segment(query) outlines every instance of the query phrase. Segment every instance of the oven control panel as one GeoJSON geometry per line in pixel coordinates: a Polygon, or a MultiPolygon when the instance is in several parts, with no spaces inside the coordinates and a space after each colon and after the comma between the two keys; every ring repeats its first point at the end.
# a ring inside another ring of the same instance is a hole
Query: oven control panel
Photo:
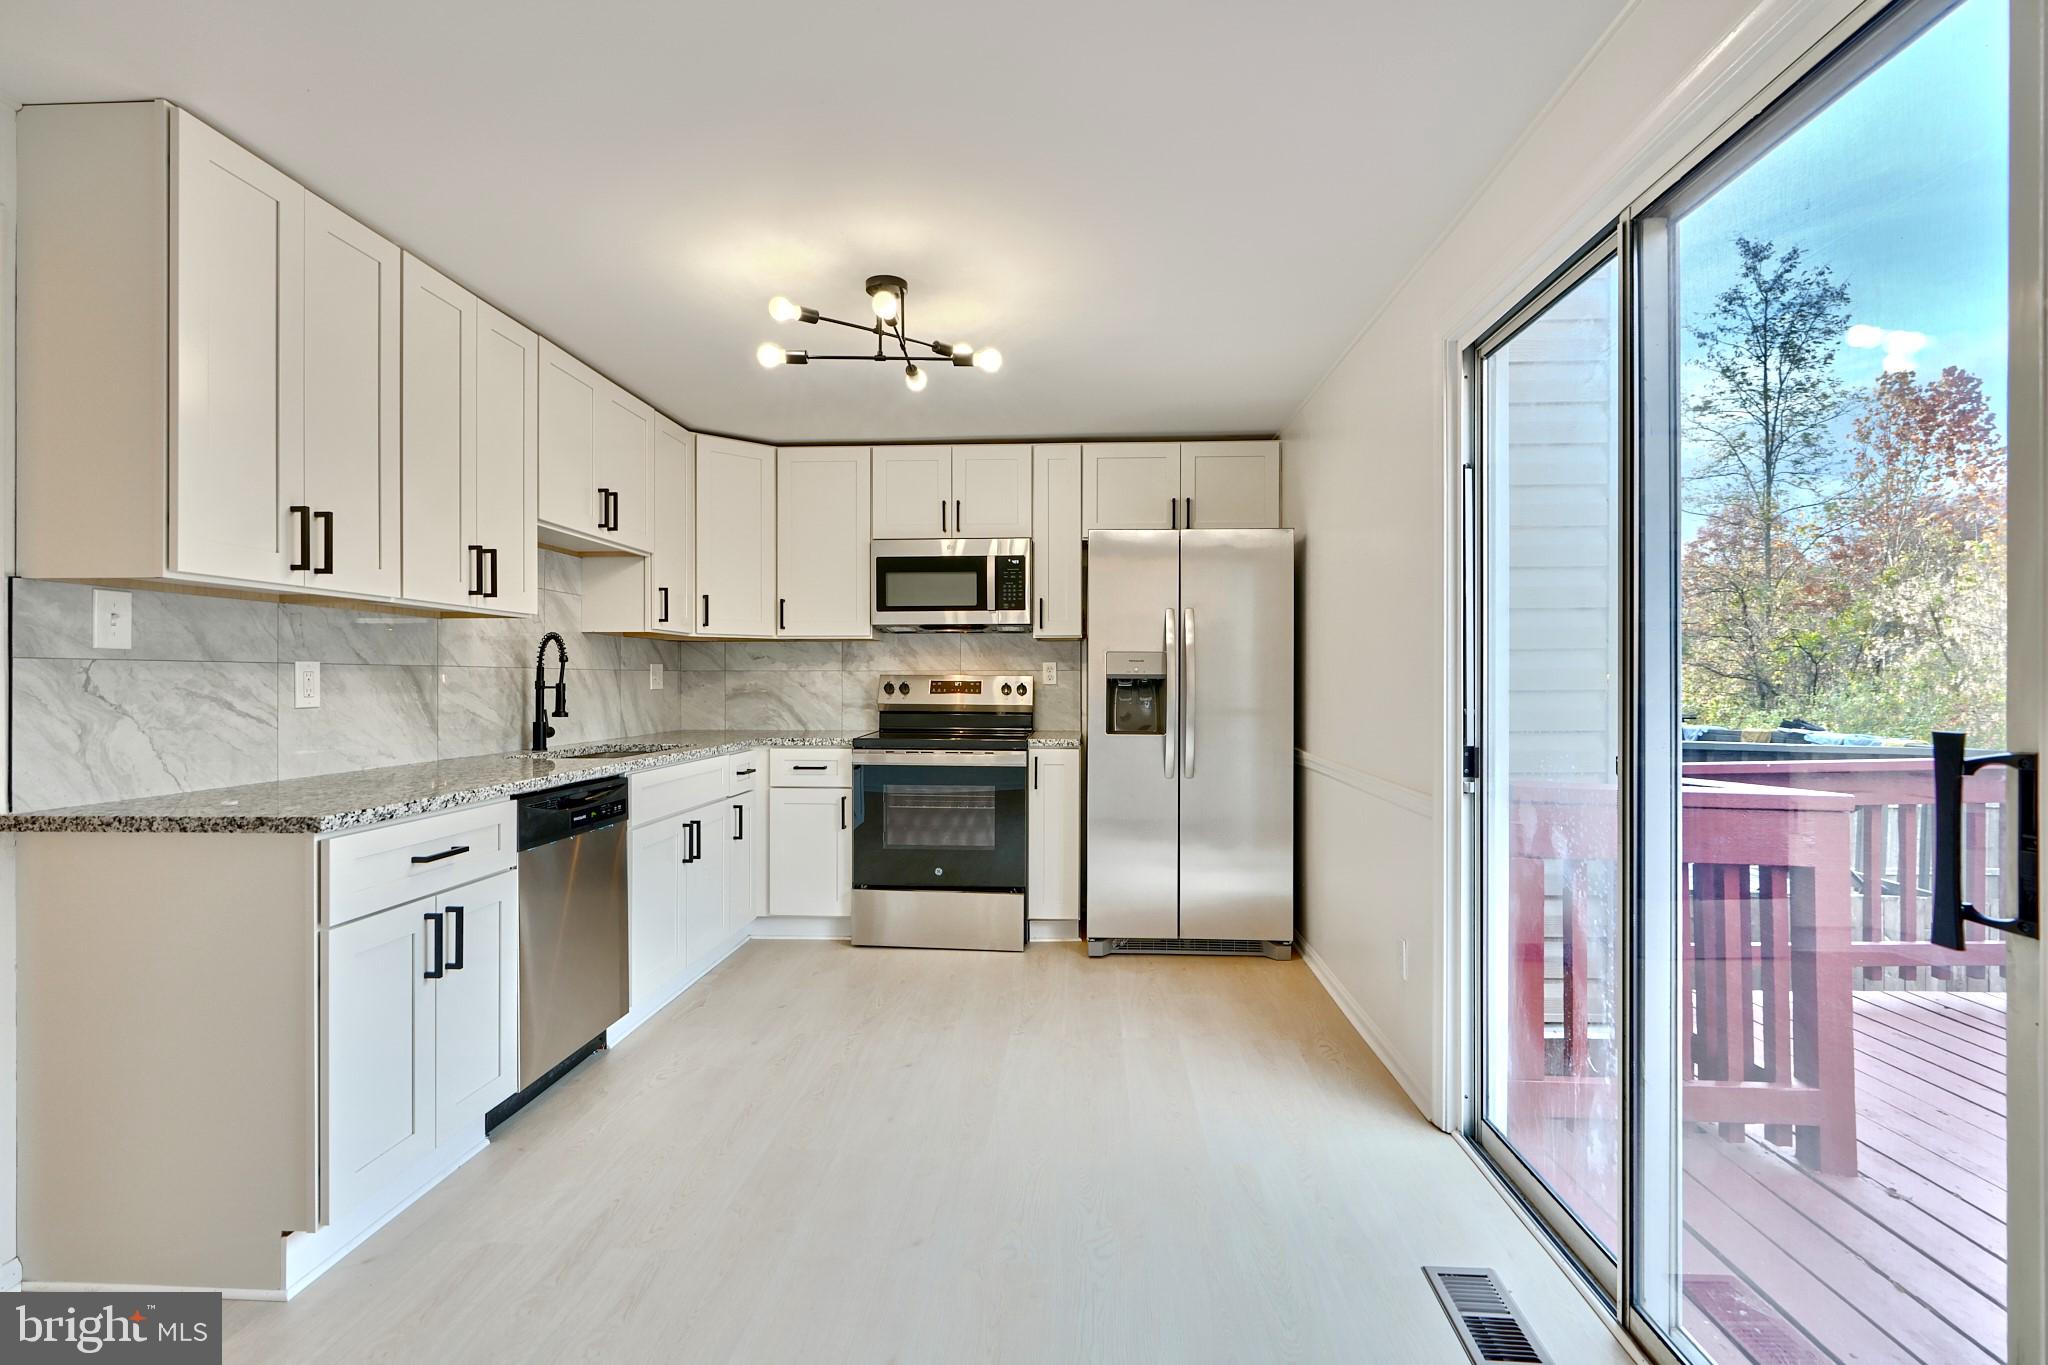
{"type": "Polygon", "coordinates": [[[881,709],[960,710],[1015,712],[1032,710],[1034,703],[1034,681],[1030,674],[884,674],[878,684],[878,702],[881,709]]]}

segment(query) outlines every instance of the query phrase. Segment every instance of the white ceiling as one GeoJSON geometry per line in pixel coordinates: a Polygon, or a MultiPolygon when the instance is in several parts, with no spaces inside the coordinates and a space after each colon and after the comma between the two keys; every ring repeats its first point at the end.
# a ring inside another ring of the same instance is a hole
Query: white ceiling
{"type": "Polygon", "coordinates": [[[777,441],[1274,432],[1592,45],[1625,0],[1393,0],[900,3],[497,0],[0,0],[0,91],[21,102],[162,96],[183,105],[693,427],[777,441]],[[763,372],[753,351],[766,338],[816,351],[861,349],[855,332],[771,323],[764,303],[778,291],[837,316],[861,317],[867,274],[907,276],[912,334],[1001,347],[1000,375],[940,367],[921,396],[906,392],[899,367],[847,363],[763,372]]]}

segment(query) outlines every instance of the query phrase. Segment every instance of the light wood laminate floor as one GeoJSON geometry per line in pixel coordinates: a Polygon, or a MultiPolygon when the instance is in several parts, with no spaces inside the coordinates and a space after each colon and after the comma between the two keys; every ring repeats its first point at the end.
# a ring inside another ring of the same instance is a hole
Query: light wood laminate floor
{"type": "Polygon", "coordinates": [[[600,1054],[498,1132],[493,1145],[288,1304],[230,1303],[225,1354],[230,1361],[1204,1362],[1231,1361],[1459,1362],[1464,1358],[1418,1267],[1429,1262],[1499,1267],[1555,1359],[1580,1363],[1627,1359],[1577,1293],[1455,1143],[1421,1118],[1300,961],[1088,957],[1078,944],[1038,944],[1022,955],[870,950],[828,943],[753,942],[610,1054],[600,1054]]]}

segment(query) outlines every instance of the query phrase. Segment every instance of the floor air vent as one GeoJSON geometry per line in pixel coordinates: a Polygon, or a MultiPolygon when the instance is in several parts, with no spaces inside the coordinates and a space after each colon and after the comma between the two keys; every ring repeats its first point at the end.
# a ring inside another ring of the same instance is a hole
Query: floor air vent
{"type": "Polygon", "coordinates": [[[1152,954],[1262,956],[1285,960],[1290,954],[1291,945],[1257,940],[1169,938],[1153,939],[1110,938],[1089,940],[1090,955],[1097,956],[1116,954],[1152,954]]]}
{"type": "Polygon", "coordinates": [[[1473,1362],[1533,1362],[1539,1364],[1549,1361],[1523,1324],[1513,1302],[1494,1271],[1479,1267],[1425,1267],[1424,1271],[1473,1362]]]}

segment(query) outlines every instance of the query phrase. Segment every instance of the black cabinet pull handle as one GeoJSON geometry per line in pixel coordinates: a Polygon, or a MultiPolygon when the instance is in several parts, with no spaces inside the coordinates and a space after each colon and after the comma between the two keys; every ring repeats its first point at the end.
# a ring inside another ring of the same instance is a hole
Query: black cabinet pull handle
{"type": "Polygon", "coordinates": [[[778,630],[786,630],[786,598],[778,598],[778,630]]]}
{"type": "Polygon", "coordinates": [[[1178,513],[1179,509],[1179,500],[1175,497],[1169,497],[1170,517],[1170,529],[1179,529],[1178,513]]]}
{"type": "Polygon", "coordinates": [[[472,596],[481,596],[483,592],[483,555],[484,547],[479,544],[472,544],[466,547],[471,559],[472,581],[467,593],[472,596]]]}
{"type": "Polygon", "coordinates": [[[669,588],[663,585],[658,590],[660,597],[661,607],[657,623],[667,623],[670,618],[669,588]]]}
{"type": "Polygon", "coordinates": [[[823,764],[796,764],[791,766],[793,771],[827,771],[827,765],[823,764]]]}
{"type": "Polygon", "coordinates": [[[446,970],[451,971],[460,970],[464,967],[465,924],[464,907],[458,905],[446,907],[444,913],[452,921],[454,945],[453,953],[446,965],[446,970]]]}
{"type": "Polygon", "coordinates": [[[954,499],[954,530],[957,535],[964,529],[964,521],[961,514],[961,508],[962,504],[960,499],[954,499]]]}
{"type": "Polygon", "coordinates": [[[444,974],[444,952],[445,948],[442,918],[437,912],[425,912],[424,919],[432,925],[433,935],[433,967],[423,972],[424,979],[440,979],[444,974]]]}
{"type": "Polygon", "coordinates": [[[600,486],[597,490],[599,501],[597,525],[597,529],[604,530],[609,530],[610,489],[600,486]]]}
{"type": "Polygon", "coordinates": [[[754,766],[749,768],[738,770],[734,775],[741,777],[753,775],[758,771],[754,766]]]}
{"type": "Polygon", "coordinates": [[[289,570],[295,572],[312,570],[311,519],[311,507],[304,505],[292,505],[289,510],[291,515],[298,520],[298,559],[289,565],[289,570]]]}
{"type": "Polygon", "coordinates": [[[1193,522],[1194,518],[1192,497],[1185,498],[1185,515],[1183,521],[1185,529],[1193,529],[1193,522]]]}
{"type": "Polygon", "coordinates": [[[319,511],[314,514],[315,519],[321,521],[323,528],[323,549],[324,565],[313,570],[316,575],[331,575],[334,571],[335,549],[334,513],[330,511],[319,511]]]}
{"type": "Polygon", "coordinates": [[[947,529],[947,505],[946,500],[942,498],[940,501],[941,513],[941,525],[942,535],[947,529]]]}
{"type": "Polygon", "coordinates": [[[848,819],[847,809],[848,805],[848,797],[843,793],[840,798],[840,810],[841,816],[840,825],[840,829],[844,831],[847,827],[848,819]]]}
{"type": "Polygon", "coordinates": [[[2002,752],[1965,757],[1963,732],[1937,731],[1932,733],[1934,772],[1933,906],[1929,940],[1933,945],[1959,951],[1965,948],[1963,924],[1967,921],[2010,934],[2038,938],[2038,756],[2032,753],[2002,752]],[[1962,899],[1962,840],[1965,779],[1988,765],[2013,768],[2008,798],[2016,825],[2015,913],[2010,917],[1990,916],[1962,899]]]}
{"type": "Polygon", "coordinates": [[[441,852],[429,855],[414,855],[410,860],[413,865],[429,864],[441,861],[451,857],[470,852],[472,846],[464,845],[457,845],[441,852]]]}
{"type": "Polygon", "coordinates": [[[691,842],[691,861],[701,860],[702,855],[702,820],[694,820],[690,822],[691,842]]]}
{"type": "Polygon", "coordinates": [[[708,593],[703,595],[702,600],[702,624],[701,628],[708,629],[710,612],[709,605],[709,598],[708,593]]]}
{"type": "Polygon", "coordinates": [[[1033,756],[1032,761],[1032,784],[1033,790],[1037,790],[1039,786],[1039,766],[1040,760],[1037,756],[1033,756]]]}
{"type": "Polygon", "coordinates": [[[611,495],[611,513],[609,529],[617,532],[620,528],[620,494],[614,490],[611,495]]]}
{"type": "Polygon", "coordinates": [[[733,837],[736,842],[744,839],[744,806],[739,803],[734,803],[732,807],[735,814],[735,833],[733,837]]]}
{"type": "Polygon", "coordinates": [[[1038,599],[1038,619],[1037,624],[1040,629],[1044,629],[1044,599],[1042,595],[1038,599]]]}
{"type": "Polygon", "coordinates": [[[490,588],[482,594],[486,598],[495,599],[499,594],[499,550],[495,547],[488,547],[484,553],[488,556],[490,572],[490,588]]]}

